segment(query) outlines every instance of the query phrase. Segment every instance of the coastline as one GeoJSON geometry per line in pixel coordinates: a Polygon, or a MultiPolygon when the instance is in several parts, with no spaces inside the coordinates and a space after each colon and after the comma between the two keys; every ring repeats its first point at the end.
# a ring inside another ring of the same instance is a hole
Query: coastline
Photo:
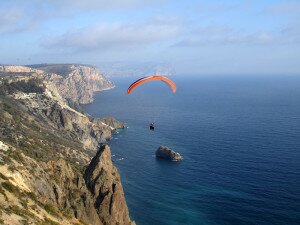
{"type": "Polygon", "coordinates": [[[6,72],[7,75],[0,85],[0,148],[0,221],[10,224],[19,224],[18,220],[24,220],[31,223],[49,222],[66,225],[76,220],[79,225],[87,223],[94,224],[135,224],[130,218],[119,173],[111,159],[110,148],[106,145],[98,149],[99,143],[106,143],[112,136],[116,129],[124,127],[123,123],[111,118],[96,119],[71,107],[52,81],[41,79],[46,75],[42,73],[34,76],[23,72],[24,68],[12,67],[22,70],[17,72],[19,76],[15,77],[10,72],[6,72]],[[21,198],[17,196],[26,191],[21,198]],[[96,199],[102,198],[101,203],[96,199]],[[35,207],[35,212],[30,208],[35,207]],[[16,211],[21,210],[22,214],[16,211]]]}

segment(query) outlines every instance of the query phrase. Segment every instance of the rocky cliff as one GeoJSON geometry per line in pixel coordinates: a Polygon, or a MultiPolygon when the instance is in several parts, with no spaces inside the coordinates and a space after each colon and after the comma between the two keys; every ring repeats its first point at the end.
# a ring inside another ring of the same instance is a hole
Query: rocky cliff
{"type": "Polygon", "coordinates": [[[57,88],[61,96],[72,101],[80,104],[84,104],[91,103],[93,100],[94,93],[97,92],[113,88],[114,87],[114,83],[101,74],[98,69],[92,66],[85,65],[67,64],[38,64],[40,65],[18,66],[0,66],[0,72],[13,73],[16,75],[20,73],[38,76],[43,77],[44,80],[47,80],[56,85],[57,88]]]}
{"type": "Polygon", "coordinates": [[[44,73],[34,69],[36,71],[26,71],[26,80],[19,74],[17,78],[13,75],[2,76],[0,84],[0,224],[132,224],[129,215],[119,174],[111,160],[111,155],[109,146],[105,144],[117,128],[122,128],[124,124],[110,117],[99,120],[92,117],[71,107],[65,99],[61,96],[56,84],[42,80],[40,75],[44,73]],[[100,146],[97,151],[98,143],[105,143],[100,146]]]}

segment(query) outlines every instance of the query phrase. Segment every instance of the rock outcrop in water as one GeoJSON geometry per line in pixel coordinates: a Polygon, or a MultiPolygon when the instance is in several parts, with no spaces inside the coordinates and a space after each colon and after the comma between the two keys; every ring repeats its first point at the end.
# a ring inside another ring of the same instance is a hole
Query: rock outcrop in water
{"type": "Polygon", "coordinates": [[[70,106],[51,81],[45,81],[39,72],[35,71],[19,72],[2,72],[0,83],[0,224],[91,224],[95,225],[106,224],[132,224],[129,215],[119,174],[111,160],[109,147],[105,145],[96,152],[98,143],[105,143],[118,128],[122,128],[124,124],[112,118],[95,119],[84,113],[78,111],[70,106]]]}
{"type": "Polygon", "coordinates": [[[179,161],[183,159],[183,158],[180,154],[169,148],[165,146],[161,146],[156,150],[155,154],[157,158],[165,159],[173,161],[179,161]]]}

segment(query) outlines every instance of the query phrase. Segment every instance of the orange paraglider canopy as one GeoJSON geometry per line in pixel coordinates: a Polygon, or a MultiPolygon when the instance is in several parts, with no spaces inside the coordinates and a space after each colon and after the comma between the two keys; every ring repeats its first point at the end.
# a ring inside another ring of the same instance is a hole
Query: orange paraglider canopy
{"type": "Polygon", "coordinates": [[[127,94],[129,94],[137,87],[141,85],[146,82],[155,80],[159,80],[164,82],[169,86],[173,93],[175,93],[177,88],[175,83],[170,79],[163,76],[150,76],[148,77],[144,77],[135,81],[135,82],[130,85],[127,91],[127,94]]]}

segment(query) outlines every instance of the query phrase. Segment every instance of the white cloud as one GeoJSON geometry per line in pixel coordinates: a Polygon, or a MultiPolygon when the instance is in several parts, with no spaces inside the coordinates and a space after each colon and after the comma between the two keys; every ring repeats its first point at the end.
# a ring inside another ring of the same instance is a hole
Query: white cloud
{"type": "Polygon", "coordinates": [[[70,13],[70,12],[75,13],[79,13],[91,11],[96,11],[96,12],[119,9],[120,10],[125,10],[142,8],[150,6],[155,6],[163,4],[169,0],[32,0],[28,1],[20,0],[11,0],[7,2],[11,5],[17,5],[26,8],[34,8],[38,11],[43,10],[41,11],[46,12],[52,11],[53,14],[70,13]]]}
{"type": "Polygon", "coordinates": [[[69,49],[82,51],[103,50],[124,49],[128,49],[141,46],[145,47],[150,44],[157,43],[166,40],[175,36],[180,32],[180,24],[170,21],[162,21],[161,18],[156,20],[155,19],[150,22],[136,23],[125,23],[121,22],[117,23],[99,23],[95,25],[87,27],[83,29],[75,30],[70,31],[60,36],[47,38],[42,40],[42,46],[49,48],[69,49]]]}
{"type": "Polygon", "coordinates": [[[280,34],[285,39],[287,43],[300,43],[300,24],[298,23],[297,23],[286,27],[287,28],[282,29],[280,34]]]}
{"type": "Polygon", "coordinates": [[[26,16],[23,10],[20,9],[15,7],[11,7],[13,8],[4,9],[0,10],[0,33],[4,34],[5,33],[9,33],[27,30],[31,27],[33,23],[26,16]]]}
{"type": "Polygon", "coordinates": [[[111,1],[105,0],[83,0],[85,1],[79,0],[47,0],[50,4],[54,4],[61,7],[68,8],[92,9],[94,10],[97,9],[113,9],[117,8],[121,9],[128,8],[134,8],[139,7],[156,4],[160,4],[164,2],[165,1],[153,0],[142,0],[144,1],[138,0],[109,0],[111,1]]]}
{"type": "Polygon", "coordinates": [[[296,14],[300,13],[300,2],[298,1],[285,1],[287,2],[283,2],[271,5],[263,10],[263,13],[270,14],[296,14]]]}
{"type": "Polygon", "coordinates": [[[173,46],[181,47],[194,46],[215,45],[226,45],[247,44],[268,44],[273,43],[274,39],[273,35],[266,32],[256,32],[252,33],[239,30],[236,30],[232,28],[221,26],[207,26],[209,27],[204,27],[197,30],[189,34],[184,38],[173,46]]]}
{"type": "Polygon", "coordinates": [[[169,0],[109,0],[111,1],[103,0],[29,0],[31,1],[18,0],[0,1],[0,33],[20,32],[34,28],[39,27],[44,23],[53,20],[59,20],[63,21],[84,15],[88,13],[92,13],[113,12],[114,10],[117,12],[125,12],[131,10],[141,10],[146,7],[157,6],[163,4],[169,0]]]}
{"type": "Polygon", "coordinates": [[[238,3],[226,2],[213,2],[203,1],[198,4],[197,7],[198,12],[203,13],[216,13],[231,12],[231,11],[243,9],[248,6],[250,2],[247,0],[243,0],[245,1],[239,1],[238,3]]]}

